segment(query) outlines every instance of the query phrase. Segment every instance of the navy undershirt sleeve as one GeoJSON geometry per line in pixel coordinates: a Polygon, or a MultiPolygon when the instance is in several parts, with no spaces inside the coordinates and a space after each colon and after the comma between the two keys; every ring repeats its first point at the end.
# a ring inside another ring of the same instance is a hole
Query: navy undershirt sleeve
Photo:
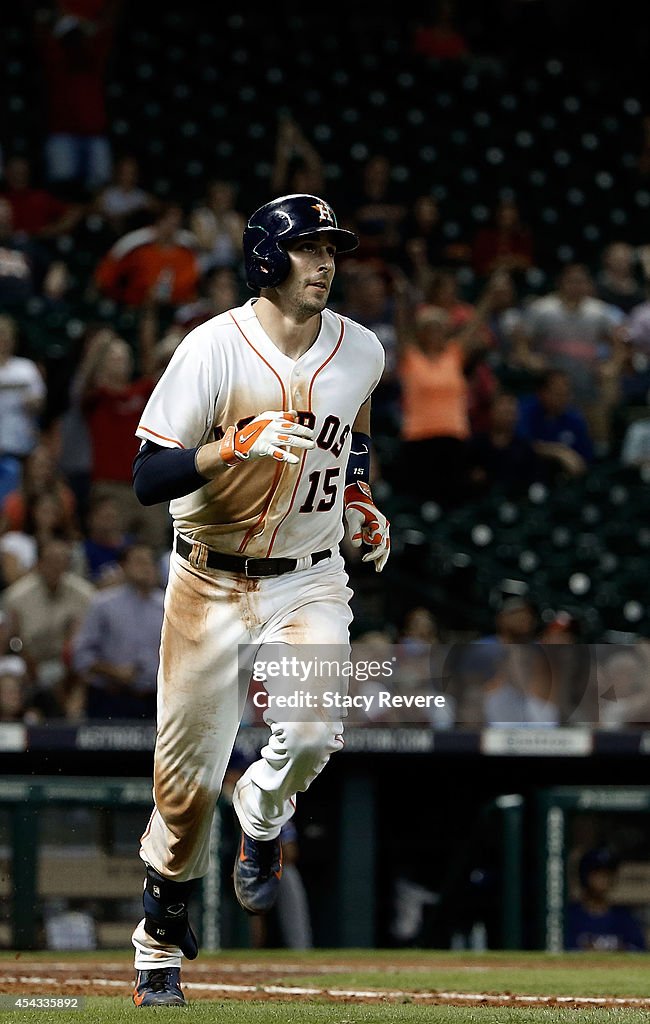
{"type": "Polygon", "coordinates": [[[170,501],[194,492],[206,484],[207,478],[198,472],[195,465],[196,447],[189,449],[166,448],[146,440],[135,457],[133,464],[133,489],[141,504],[147,506],[170,501]]]}
{"type": "Polygon", "coordinates": [[[370,474],[371,450],[371,437],[358,431],[353,431],[350,453],[346,469],[346,485],[359,480],[369,484],[370,474]]]}

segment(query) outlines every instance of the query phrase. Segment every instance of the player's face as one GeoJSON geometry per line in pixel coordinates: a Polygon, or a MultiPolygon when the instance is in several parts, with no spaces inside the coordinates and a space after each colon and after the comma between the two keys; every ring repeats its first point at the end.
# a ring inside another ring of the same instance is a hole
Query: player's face
{"type": "Polygon", "coordinates": [[[326,307],[335,270],[336,246],[326,235],[315,235],[296,240],[287,249],[291,264],[290,273],[278,290],[285,301],[291,305],[299,318],[306,319],[319,313],[326,307]]]}

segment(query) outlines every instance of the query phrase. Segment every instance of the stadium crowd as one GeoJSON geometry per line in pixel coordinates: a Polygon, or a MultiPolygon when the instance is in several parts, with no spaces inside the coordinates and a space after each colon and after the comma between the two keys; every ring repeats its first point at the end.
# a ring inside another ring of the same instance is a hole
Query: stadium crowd
{"type": "MultiPolygon", "coordinates": [[[[242,233],[249,205],[225,166],[203,180],[198,199],[158,194],[135,150],[111,136],[103,82],[121,5],[96,0],[37,8],[34,22],[44,73],[42,153],[37,156],[0,141],[0,721],[154,717],[158,635],[173,527],[165,507],[140,507],[130,486],[139,415],[177,345],[194,326],[249,298],[242,266],[242,233]]],[[[494,489],[516,502],[536,483],[557,491],[608,459],[644,472],[650,465],[650,244],[642,245],[611,225],[595,266],[576,258],[551,266],[541,233],[527,221],[523,194],[502,188],[484,221],[464,238],[445,230],[450,215],[432,185],[417,194],[400,182],[390,156],[370,153],[354,173],[334,182],[317,147],[296,119],[287,114],[279,119],[264,196],[304,190],[330,199],[342,225],[359,233],[360,247],[339,260],[331,307],[376,331],[386,351],[386,372],[373,398],[374,482],[386,493],[436,505],[444,515],[471,505],[494,489]]],[[[374,642],[418,645],[440,641],[431,611],[414,604],[402,621],[388,619],[374,642]]],[[[580,641],[572,620],[556,609],[550,618],[538,618],[512,643],[580,641]]],[[[467,59],[461,36],[421,30],[413,53],[448,60],[467,59]]],[[[360,604],[365,600],[364,576],[355,551],[343,545],[360,604]]],[[[493,704],[457,721],[499,721],[498,700],[493,704]]],[[[539,709],[539,721],[566,721],[567,710],[539,709]]],[[[647,146],[639,145],[637,172],[647,176],[647,146]]],[[[494,630],[502,629],[508,610],[498,609],[494,630]]],[[[504,667],[496,660],[490,680],[504,667]]]]}

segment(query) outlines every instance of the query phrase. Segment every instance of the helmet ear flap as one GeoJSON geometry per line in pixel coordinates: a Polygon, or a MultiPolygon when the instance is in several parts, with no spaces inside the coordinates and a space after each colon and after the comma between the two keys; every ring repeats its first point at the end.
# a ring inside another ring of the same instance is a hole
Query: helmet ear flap
{"type": "Polygon", "coordinates": [[[290,259],[284,248],[261,227],[256,225],[246,227],[244,234],[244,249],[246,264],[246,276],[248,286],[252,289],[270,288],[278,286],[287,276],[290,268],[290,259]]]}

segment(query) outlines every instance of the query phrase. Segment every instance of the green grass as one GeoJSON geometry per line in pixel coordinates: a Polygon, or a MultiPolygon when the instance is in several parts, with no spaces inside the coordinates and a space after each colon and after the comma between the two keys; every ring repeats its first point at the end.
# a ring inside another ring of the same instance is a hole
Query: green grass
{"type": "MultiPolygon", "coordinates": [[[[375,971],[357,970],[343,974],[332,972],[300,976],[300,984],[306,986],[352,989],[388,987],[410,991],[430,991],[434,990],[495,993],[512,992],[541,995],[546,994],[592,996],[608,995],[650,997],[650,975],[648,957],[638,953],[633,960],[620,956],[612,963],[599,963],[599,968],[587,967],[584,959],[567,963],[552,958],[543,967],[535,957],[535,967],[531,961],[501,966],[482,957],[475,960],[469,953],[464,964],[444,967],[437,962],[433,969],[416,971],[396,969],[388,975],[380,975],[375,971]]],[[[295,980],[287,977],[285,983],[294,984],[295,980]]]]}
{"type": "Polygon", "coordinates": [[[73,1013],[24,1011],[20,1013],[0,1014],[0,1019],[49,1024],[118,1024],[121,1020],[153,1019],[157,1021],[170,1018],[192,1024],[448,1024],[560,1024],[648,1024],[648,1011],[624,1009],[600,1009],[506,1008],[432,1007],[403,1004],[385,1005],[291,1004],[270,1001],[241,1003],[232,1001],[195,1002],[186,1008],[137,1009],[122,999],[95,998],[87,1000],[85,1010],[73,1013]]]}
{"type": "MultiPolygon", "coordinates": [[[[646,954],[559,954],[499,952],[478,953],[429,950],[343,950],[301,952],[282,950],[228,950],[220,954],[202,954],[199,963],[205,965],[214,962],[215,974],[193,973],[191,963],[184,968],[185,982],[238,981],[233,976],[218,976],[219,963],[256,962],[263,973],[264,964],[304,963],[309,975],[270,970],[266,976],[246,978],[246,982],[300,987],[418,991],[444,991],[589,996],[627,996],[650,997],[650,962],[646,954]],[[329,969],[316,971],[316,965],[329,969]]],[[[648,1024],[650,1009],[588,1007],[497,1007],[488,1005],[448,1006],[414,1005],[408,997],[392,1002],[378,1000],[371,1003],[331,1002],[318,995],[309,1000],[265,997],[242,1001],[232,998],[194,999],[191,987],[186,992],[191,1005],[178,1009],[136,1009],[127,997],[88,997],[81,1012],[26,1010],[0,1013],[0,1021],[27,1021],[38,1024],[112,1024],[125,1019],[172,1017],[195,1024],[360,1024],[526,1024],[558,1024],[562,1022],[648,1024]]],[[[49,952],[18,954],[0,951],[0,977],[20,969],[20,963],[70,960],[71,964],[90,965],[88,954],[49,952]]],[[[131,980],[131,956],[125,950],[95,953],[93,960],[124,963],[126,983],[131,980]]]]}

